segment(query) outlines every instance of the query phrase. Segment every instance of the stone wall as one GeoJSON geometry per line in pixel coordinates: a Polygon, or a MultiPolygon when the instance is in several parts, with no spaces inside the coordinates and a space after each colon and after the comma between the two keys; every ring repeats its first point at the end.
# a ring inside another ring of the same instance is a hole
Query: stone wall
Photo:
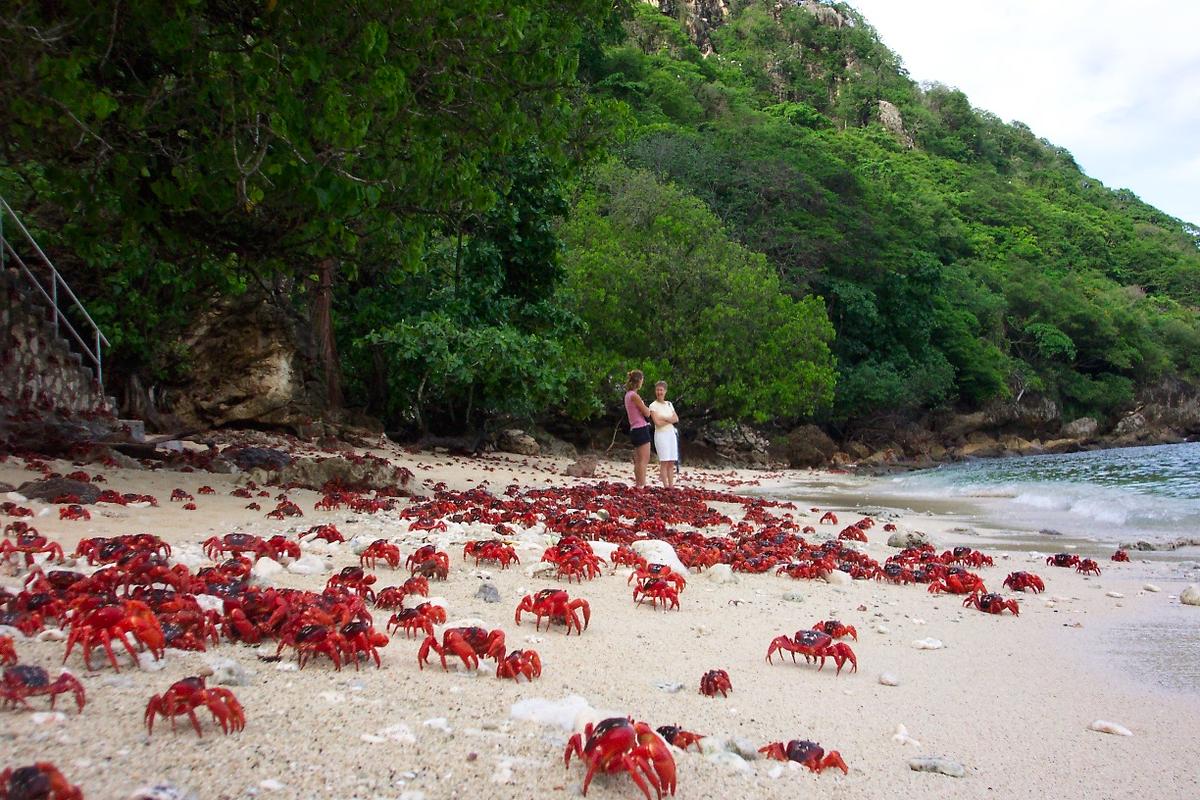
{"type": "Polygon", "coordinates": [[[95,384],[93,372],[55,331],[46,304],[34,301],[21,287],[25,280],[13,270],[2,270],[0,274],[0,406],[11,413],[19,410],[56,411],[71,414],[106,412],[108,401],[95,384]]]}

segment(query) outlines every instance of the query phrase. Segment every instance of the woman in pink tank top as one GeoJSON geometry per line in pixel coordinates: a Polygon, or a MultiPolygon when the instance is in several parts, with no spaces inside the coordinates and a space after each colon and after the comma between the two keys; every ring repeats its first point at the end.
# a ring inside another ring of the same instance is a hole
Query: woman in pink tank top
{"type": "Polygon", "coordinates": [[[650,444],[654,429],[649,423],[651,412],[638,393],[644,381],[644,376],[641,370],[632,370],[628,372],[624,402],[629,424],[629,435],[634,448],[633,453],[633,462],[636,487],[644,487],[646,482],[646,473],[650,455],[650,444]]]}

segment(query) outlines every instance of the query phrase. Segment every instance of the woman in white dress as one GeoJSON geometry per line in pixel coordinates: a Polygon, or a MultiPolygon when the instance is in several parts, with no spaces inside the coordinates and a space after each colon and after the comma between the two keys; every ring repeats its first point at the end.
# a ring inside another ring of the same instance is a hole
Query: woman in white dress
{"type": "Polygon", "coordinates": [[[654,444],[659,462],[660,477],[664,487],[673,487],[675,481],[678,458],[678,437],[674,426],[679,420],[672,403],[666,400],[667,385],[666,381],[658,381],[655,386],[656,400],[648,405],[655,428],[654,435],[654,444]]]}

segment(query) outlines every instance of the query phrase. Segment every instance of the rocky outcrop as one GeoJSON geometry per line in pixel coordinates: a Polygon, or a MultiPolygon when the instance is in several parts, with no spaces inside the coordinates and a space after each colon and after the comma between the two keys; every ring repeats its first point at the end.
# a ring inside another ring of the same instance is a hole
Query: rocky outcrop
{"type": "Polygon", "coordinates": [[[1099,432],[1099,424],[1096,419],[1089,417],[1081,417],[1063,426],[1061,433],[1062,438],[1069,439],[1080,439],[1085,440],[1094,438],[1099,432]]]}
{"type": "Polygon", "coordinates": [[[284,309],[260,296],[247,295],[222,302],[195,321],[184,340],[191,369],[185,380],[164,393],[165,403],[186,427],[215,428],[240,424],[300,428],[323,413],[324,386],[311,367],[316,363],[311,333],[284,309]]]}
{"type": "Polygon", "coordinates": [[[905,128],[902,116],[898,108],[889,101],[880,99],[878,103],[878,114],[880,123],[890,132],[908,149],[914,149],[915,141],[905,128]]]}
{"type": "Polygon", "coordinates": [[[783,456],[790,468],[808,468],[820,466],[830,462],[838,450],[836,443],[823,431],[815,425],[806,425],[792,431],[786,439],[783,450],[783,456]]]}
{"type": "Polygon", "coordinates": [[[769,461],[770,441],[761,434],[748,425],[740,423],[729,425],[709,425],[702,429],[697,437],[700,442],[708,445],[719,454],[733,463],[740,465],[766,465],[769,461]]]}
{"type": "Polygon", "coordinates": [[[319,491],[328,484],[335,484],[347,490],[360,491],[392,488],[405,485],[412,476],[385,459],[372,456],[337,456],[333,457],[303,457],[294,459],[281,469],[255,469],[247,472],[247,479],[262,484],[271,484],[304,488],[319,491]]]}
{"type": "Polygon", "coordinates": [[[705,56],[710,55],[713,51],[710,35],[712,31],[724,23],[730,14],[729,0],[643,0],[664,14],[680,21],[687,31],[691,39],[705,56]]]}
{"type": "Polygon", "coordinates": [[[541,448],[535,438],[524,431],[519,429],[504,429],[497,434],[495,446],[498,451],[527,456],[536,456],[540,454],[541,448]]]}

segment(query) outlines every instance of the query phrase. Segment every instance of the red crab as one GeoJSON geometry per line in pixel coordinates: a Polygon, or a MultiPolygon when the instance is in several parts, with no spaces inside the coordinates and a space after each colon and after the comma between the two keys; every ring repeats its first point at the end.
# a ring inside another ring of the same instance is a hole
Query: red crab
{"type": "Polygon", "coordinates": [[[423,603],[414,608],[403,608],[391,616],[386,629],[390,633],[394,630],[404,629],[406,637],[413,636],[419,631],[424,631],[427,636],[434,636],[433,624],[445,623],[446,617],[444,608],[428,603],[423,603]]]}
{"type": "Polygon", "coordinates": [[[328,625],[308,624],[283,633],[276,655],[280,654],[285,647],[289,646],[297,649],[299,668],[302,669],[310,657],[315,654],[323,654],[330,658],[336,670],[340,671],[343,643],[338,633],[328,625]]]}
{"type": "Polygon", "coordinates": [[[515,623],[520,624],[522,611],[536,614],[536,628],[540,631],[540,623],[543,617],[549,617],[550,622],[561,622],[565,624],[567,636],[573,627],[580,635],[590,622],[590,606],[586,600],[580,599],[571,600],[567,591],[558,589],[543,589],[535,595],[526,595],[517,606],[515,614],[515,623]],[[582,626],[576,613],[577,608],[582,612],[584,620],[582,626]]]}
{"type": "Polygon", "coordinates": [[[1129,562],[1130,560],[1128,553],[1123,549],[1118,549],[1110,556],[1110,560],[1116,562],[1129,562]]]}
{"type": "Polygon", "coordinates": [[[1000,594],[973,592],[963,600],[963,607],[972,606],[984,612],[999,615],[1005,610],[1011,611],[1015,616],[1019,616],[1019,606],[1016,600],[1011,599],[1005,600],[1000,594]]]}
{"type": "Polygon", "coordinates": [[[855,627],[851,625],[845,625],[839,621],[835,620],[817,622],[812,628],[812,630],[824,632],[834,639],[842,638],[848,635],[857,642],[857,633],[855,627]]]}
{"type": "Polygon", "coordinates": [[[658,727],[656,731],[667,743],[682,750],[686,750],[689,746],[695,745],[698,752],[702,750],[700,742],[705,736],[685,730],[676,725],[658,727]]]}
{"type": "Polygon", "coordinates": [[[596,772],[626,771],[648,800],[652,800],[649,788],[653,787],[658,798],[664,793],[674,796],[676,788],[676,764],[668,746],[646,723],[623,717],[614,717],[603,720],[595,726],[589,723],[582,734],[576,733],[570,739],[564,754],[565,765],[569,768],[571,756],[575,754],[589,766],[582,786],[584,796],[596,772]]]}
{"type": "Polygon", "coordinates": [[[481,561],[491,561],[499,564],[502,569],[506,569],[511,562],[521,563],[519,558],[514,548],[498,539],[481,541],[470,541],[465,544],[463,554],[464,558],[474,557],[477,566],[481,561]]]}
{"type": "Polygon", "coordinates": [[[340,543],[345,541],[344,537],[333,524],[313,525],[308,531],[298,534],[298,538],[320,539],[330,543],[340,543]]]}
{"type": "Polygon", "coordinates": [[[180,488],[173,489],[169,498],[171,502],[176,502],[191,501],[195,498],[190,494],[180,488]]]}
{"type": "Polygon", "coordinates": [[[838,539],[845,540],[850,540],[864,542],[868,541],[866,534],[856,525],[851,525],[839,532],[838,539]]]}
{"type": "Polygon", "coordinates": [[[1022,571],[1018,571],[1009,574],[1004,581],[1002,585],[1014,591],[1023,591],[1027,589],[1032,589],[1035,593],[1039,593],[1045,590],[1044,584],[1041,578],[1035,574],[1022,571]]]}
{"type": "Polygon", "coordinates": [[[215,720],[226,734],[244,729],[245,717],[243,708],[231,691],[222,687],[206,688],[204,677],[194,676],[175,682],[161,695],[154,695],[147,704],[144,718],[150,734],[156,717],[160,716],[171,719],[172,729],[175,730],[175,717],[187,714],[198,736],[202,736],[200,724],[194,710],[202,706],[209,708],[215,720]]]}
{"type": "Polygon", "coordinates": [[[838,519],[835,513],[831,511],[824,514],[819,520],[819,524],[831,524],[835,525],[838,524],[838,519]]]}
{"type": "Polygon", "coordinates": [[[215,494],[215,490],[211,486],[203,485],[197,490],[199,494],[204,495],[211,495],[215,494]]]}
{"type": "Polygon", "coordinates": [[[1085,558],[1076,565],[1076,573],[1089,574],[1098,576],[1101,574],[1101,570],[1097,562],[1090,558],[1085,558]]]}
{"type": "Polygon", "coordinates": [[[400,548],[386,539],[378,539],[371,543],[360,555],[360,565],[366,568],[375,569],[377,561],[382,560],[390,567],[394,569],[400,566],[400,548]]]}
{"type": "Polygon", "coordinates": [[[28,508],[19,506],[15,503],[10,501],[6,501],[0,504],[0,512],[13,517],[33,517],[33,511],[28,508]]]}
{"type": "Polygon", "coordinates": [[[374,630],[370,622],[361,620],[352,620],[341,627],[339,631],[342,641],[342,645],[347,656],[352,657],[357,671],[360,655],[364,655],[375,660],[377,668],[381,667],[381,660],[377,649],[386,646],[389,641],[387,636],[374,630]]]}
{"type": "Polygon", "coordinates": [[[645,559],[630,547],[622,544],[617,547],[610,556],[610,563],[615,567],[619,565],[631,566],[636,569],[640,569],[645,567],[647,563],[645,559]]]}
{"type": "Polygon", "coordinates": [[[1073,554],[1061,553],[1046,557],[1046,564],[1061,567],[1070,567],[1078,565],[1081,562],[1079,556],[1073,554]]]}
{"type": "Polygon", "coordinates": [[[18,660],[12,637],[8,636],[0,636],[0,665],[12,665],[16,664],[18,660]]]}
{"type": "Polygon", "coordinates": [[[816,660],[820,662],[818,669],[822,669],[826,658],[833,658],[837,667],[837,676],[847,660],[851,663],[853,672],[857,672],[857,663],[855,655],[850,647],[843,643],[835,643],[831,636],[821,631],[800,630],[791,638],[785,635],[777,636],[770,644],[766,657],[769,663],[773,663],[772,656],[777,652],[790,651],[794,662],[797,653],[804,655],[807,663],[816,660]]]}
{"type": "Polygon", "coordinates": [[[347,566],[338,573],[330,577],[327,583],[327,589],[345,589],[370,602],[374,601],[375,597],[374,591],[370,588],[377,580],[376,576],[366,574],[362,567],[352,566],[347,566]]]}
{"type": "Polygon", "coordinates": [[[56,679],[51,681],[46,670],[39,666],[27,665],[18,665],[5,668],[0,686],[0,696],[3,696],[6,705],[15,705],[19,703],[26,708],[30,707],[25,698],[37,695],[48,695],[53,710],[58,694],[73,693],[80,713],[85,705],[85,695],[84,688],[77,678],[65,671],[56,679]]]}
{"type": "Polygon", "coordinates": [[[784,761],[792,761],[802,764],[812,771],[818,773],[829,767],[834,767],[842,770],[844,774],[848,774],[848,768],[838,751],[831,751],[827,754],[818,744],[808,740],[791,740],[785,745],[780,742],[775,742],[760,748],[759,752],[764,754],[766,758],[784,761]]]}
{"type": "Polygon", "coordinates": [[[934,593],[945,592],[953,594],[967,594],[977,591],[984,592],[986,589],[980,577],[964,570],[952,567],[946,571],[944,576],[930,583],[927,592],[934,593]]]}
{"type": "Polygon", "coordinates": [[[50,541],[33,529],[17,534],[15,542],[8,540],[0,542],[0,561],[5,561],[12,555],[19,553],[24,554],[27,567],[33,565],[35,554],[46,554],[52,563],[61,563],[64,559],[63,549],[58,543],[50,541]]]}
{"type": "Polygon", "coordinates": [[[255,560],[273,555],[273,551],[266,541],[257,535],[242,533],[230,533],[221,537],[213,536],[203,542],[204,551],[209,558],[215,561],[220,560],[223,555],[227,553],[238,555],[245,553],[252,553],[255,560]]]}
{"type": "Polygon", "coordinates": [[[533,650],[514,650],[502,659],[497,659],[496,678],[509,678],[516,680],[522,675],[528,680],[541,676],[541,661],[537,652],[533,650]]]}
{"type": "Polygon", "coordinates": [[[279,501],[276,508],[265,516],[270,518],[282,520],[286,517],[299,517],[304,515],[299,506],[289,500],[284,499],[279,501]]]}
{"type": "Polygon", "coordinates": [[[699,689],[700,693],[710,697],[715,697],[716,693],[720,692],[723,697],[727,697],[727,692],[732,691],[732,685],[727,671],[722,669],[708,671],[702,676],[699,689]]]}
{"type": "Polygon", "coordinates": [[[635,579],[640,582],[644,582],[654,579],[669,581],[674,585],[676,592],[682,592],[686,586],[686,579],[681,575],[673,571],[668,565],[655,563],[651,563],[636,570],[627,580],[627,584],[635,579]]]}
{"type": "Polygon", "coordinates": [[[157,660],[165,656],[165,642],[161,626],[152,611],[144,602],[128,600],[119,605],[104,605],[87,612],[79,612],[79,618],[71,620],[71,630],[63,660],[64,664],[77,642],[82,647],[85,665],[91,670],[90,655],[93,648],[100,645],[104,648],[114,669],[120,671],[111,643],[118,640],[137,664],[137,653],[126,637],[130,632],[138,643],[147,648],[157,660]]]}
{"type": "Polygon", "coordinates": [[[661,579],[651,579],[637,585],[633,591],[633,598],[639,606],[646,597],[652,599],[652,606],[656,608],[660,601],[665,611],[668,609],[668,603],[672,609],[680,609],[678,594],[671,584],[661,579]]]}
{"type": "Polygon", "coordinates": [[[51,762],[37,762],[33,765],[17,768],[7,768],[0,772],[0,800],[83,800],[83,794],[79,787],[70,784],[58,769],[51,762]]]}
{"type": "Polygon", "coordinates": [[[945,564],[958,563],[963,563],[976,568],[994,565],[993,559],[979,551],[966,546],[957,546],[951,550],[943,552],[940,557],[941,562],[945,564]]]}
{"type": "Polygon", "coordinates": [[[418,655],[418,663],[421,670],[428,659],[430,649],[439,654],[444,669],[448,670],[446,659],[447,652],[461,658],[467,669],[478,669],[479,657],[494,658],[499,662],[505,655],[505,639],[503,631],[498,629],[490,631],[477,627],[448,628],[444,633],[441,646],[433,635],[427,636],[420,648],[418,655]]]}

